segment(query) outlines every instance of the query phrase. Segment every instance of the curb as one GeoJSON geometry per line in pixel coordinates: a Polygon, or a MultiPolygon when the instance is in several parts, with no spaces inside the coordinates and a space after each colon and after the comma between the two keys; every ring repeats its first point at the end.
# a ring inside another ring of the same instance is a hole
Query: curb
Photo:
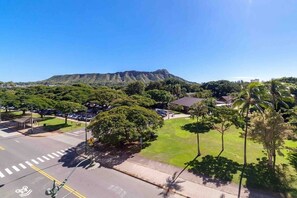
{"type": "MultiPolygon", "coordinates": [[[[125,174],[132,177],[147,183],[155,186],[165,190],[168,189],[163,185],[157,184],[148,180],[145,179],[137,176],[128,172],[122,170],[114,167],[112,167],[112,169],[124,174],[125,174]]],[[[171,192],[172,192],[186,198],[190,198],[190,197],[183,194],[175,190],[171,190],[171,192]]]]}

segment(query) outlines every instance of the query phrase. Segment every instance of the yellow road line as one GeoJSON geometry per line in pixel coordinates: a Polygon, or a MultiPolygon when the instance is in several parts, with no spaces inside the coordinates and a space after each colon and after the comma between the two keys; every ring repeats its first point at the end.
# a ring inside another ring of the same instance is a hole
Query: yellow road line
{"type": "MultiPolygon", "coordinates": [[[[53,181],[54,180],[55,180],[57,185],[60,185],[62,182],[56,179],[50,175],[48,174],[44,171],[33,165],[32,164],[31,168],[38,172],[49,179],[53,181]]],[[[86,197],[82,195],[74,189],[67,185],[64,185],[63,188],[67,190],[74,195],[79,198],[86,198],[86,197]]]]}
{"type": "Polygon", "coordinates": [[[5,148],[1,146],[0,145],[0,150],[5,150],[5,148]]]}

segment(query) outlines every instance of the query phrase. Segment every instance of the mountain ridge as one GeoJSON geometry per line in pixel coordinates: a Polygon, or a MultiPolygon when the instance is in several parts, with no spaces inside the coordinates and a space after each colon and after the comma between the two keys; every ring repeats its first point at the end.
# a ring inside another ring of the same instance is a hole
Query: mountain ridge
{"type": "Polygon", "coordinates": [[[112,85],[122,85],[133,82],[137,81],[141,81],[145,83],[164,80],[172,78],[186,82],[188,81],[180,77],[174,75],[170,73],[165,69],[160,69],[151,72],[145,71],[139,71],[133,70],[120,72],[110,73],[95,73],[75,74],[55,75],[45,80],[40,81],[40,83],[45,84],[64,84],[85,83],[89,84],[112,85]]]}

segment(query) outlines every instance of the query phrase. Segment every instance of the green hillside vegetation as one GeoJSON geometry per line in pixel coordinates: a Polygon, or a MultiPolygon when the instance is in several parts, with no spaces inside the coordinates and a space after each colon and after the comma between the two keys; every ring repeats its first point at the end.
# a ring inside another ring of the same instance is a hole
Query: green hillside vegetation
{"type": "Polygon", "coordinates": [[[162,70],[157,70],[152,72],[130,71],[118,72],[114,73],[98,74],[100,73],[87,74],[83,74],[61,75],[57,75],[43,81],[41,81],[41,83],[46,84],[65,84],[84,83],[88,84],[109,85],[124,85],[132,82],[139,81],[146,83],[157,81],[160,81],[171,78],[180,80],[185,81],[185,80],[181,78],[171,74],[166,70],[164,69],[160,69],[162,70]]]}

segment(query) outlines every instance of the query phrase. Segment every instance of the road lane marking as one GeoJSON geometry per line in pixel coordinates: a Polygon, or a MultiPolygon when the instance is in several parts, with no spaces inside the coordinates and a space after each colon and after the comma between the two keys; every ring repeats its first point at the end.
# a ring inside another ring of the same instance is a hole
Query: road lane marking
{"type": "Polygon", "coordinates": [[[58,151],[55,153],[57,153],[63,156],[64,154],[58,151]]]}
{"type": "Polygon", "coordinates": [[[15,142],[20,143],[18,140],[14,140],[15,142]]]}
{"type": "Polygon", "coordinates": [[[32,164],[28,161],[25,162],[25,163],[30,166],[32,166],[32,164]]]}
{"type": "Polygon", "coordinates": [[[36,164],[39,164],[39,162],[35,161],[37,160],[31,159],[32,162],[36,164]]]}
{"type": "Polygon", "coordinates": [[[57,157],[61,157],[55,153],[52,153],[52,155],[56,156],[57,157]]]}
{"type": "Polygon", "coordinates": [[[25,166],[21,163],[18,165],[24,169],[26,169],[26,166],[25,166]]]}
{"type": "Polygon", "coordinates": [[[12,166],[13,169],[17,172],[19,172],[21,170],[15,166],[12,166]]]}
{"type": "Polygon", "coordinates": [[[65,153],[65,150],[59,150],[63,153],[65,153]]]}
{"type": "Polygon", "coordinates": [[[46,155],[53,159],[56,157],[51,156],[53,155],[48,154],[46,155]]]}
{"type": "Polygon", "coordinates": [[[37,158],[40,162],[44,162],[44,160],[39,157],[37,158]]]}
{"type": "MultiPolygon", "coordinates": [[[[54,180],[56,181],[56,185],[60,185],[62,182],[58,180],[44,171],[33,165],[34,166],[31,166],[32,169],[41,174],[49,179],[53,181],[54,180]]],[[[65,189],[70,192],[74,195],[79,198],[87,198],[81,194],[77,191],[69,186],[65,184],[63,187],[65,189]]]]}
{"type": "Polygon", "coordinates": [[[5,148],[1,146],[0,145],[0,150],[5,150],[5,148]]]}
{"type": "Polygon", "coordinates": [[[0,171],[0,177],[3,178],[6,176],[0,171]]]}
{"type": "Polygon", "coordinates": [[[41,156],[45,159],[47,160],[51,160],[45,156],[41,156]]]}
{"type": "Polygon", "coordinates": [[[7,167],[5,170],[9,175],[13,174],[7,167]]]}

